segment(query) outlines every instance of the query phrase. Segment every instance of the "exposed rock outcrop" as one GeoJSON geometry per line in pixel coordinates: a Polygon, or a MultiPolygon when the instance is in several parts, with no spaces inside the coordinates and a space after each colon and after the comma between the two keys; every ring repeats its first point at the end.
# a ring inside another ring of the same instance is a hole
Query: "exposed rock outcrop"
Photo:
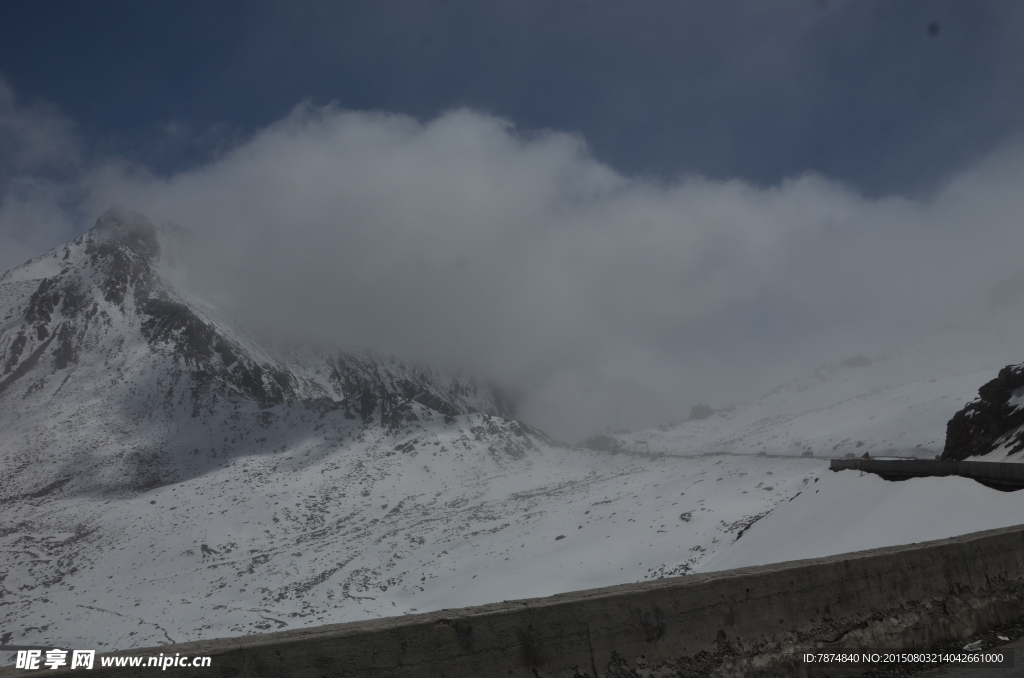
{"type": "Polygon", "coordinates": [[[1024,401],[1024,364],[1003,367],[996,378],[979,388],[979,398],[968,404],[948,422],[945,446],[941,458],[945,460],[959,460],[987,454],[1000,447],[1006,448],[1008,453],[1014,454],[1024,449],[1024,410],[1021,406],[1024,401]]]}

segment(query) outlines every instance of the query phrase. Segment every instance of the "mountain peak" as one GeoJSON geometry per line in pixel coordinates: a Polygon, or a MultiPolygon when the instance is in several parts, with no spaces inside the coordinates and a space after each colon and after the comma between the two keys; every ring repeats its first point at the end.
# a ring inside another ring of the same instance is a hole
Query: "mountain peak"
{"type": "MultiPolygon", "coordinates": [[[[220,315],[218,310],[164,278],[157,258],[163,244],[176,235],[137,213],[116,206],[103,213],[89,232],[0,276],[0,413],[0,426],[33,427],[32,438],[51,452],[80,436],[79,427],[102,413],[118,421],[124,444],[135,445],[151,431],[204,429],[230,417],[248,417],[262,427],[286,410],[347,428],[353,426],[387,436],[399,435],[434,419],[449,425],[459,416],[477,413],[504,418],[514,416],[512,405],[493,389],[479,385],[472,379],[438,374],[383,356],[306,346],[284,348],[266,343],[220,315]]],[[[126,470],[126,478],[146,477],[131,487],[149,485],[155,460],[179,459],[195,452],[174,439],[186,436],[180,432],[148,445],[140,471],[126,470]]],[[[221,435],[224,454],[235,454],[229,438],[221,435]]]]}
{"type": "Polygon", "coordinates": [[[113,206],[100,215],[90,233],[94,246],[101,247],[105,244],[114,243],[124,245],[140,256],[149,259],[156,257],[160,250],[157,227],[142,214],[117,206],[113,206]]]}

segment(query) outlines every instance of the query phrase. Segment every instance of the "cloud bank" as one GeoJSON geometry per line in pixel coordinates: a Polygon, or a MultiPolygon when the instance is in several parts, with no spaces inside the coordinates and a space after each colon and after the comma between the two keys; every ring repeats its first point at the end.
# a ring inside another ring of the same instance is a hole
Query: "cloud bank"
{"type": "Polygon", "coordinates": [[[74,217],[69,212],[74,193],[71,185],[83,171],[81,146],[73,122],[51,106],[44,104],[27,105],[17,99],[11,87],[0,78],[0,270],[6,270],[75,235],[74,217]]]}
{"type": "Polygon", "coordinates": [[[196,231],[198,245],[187,259],[190,283],[248,324],[289,337],[375,348],[447,369],[465,368],[522,393],[522,418],[572,441],[608,427],[640,427],[681,420],[696,401],[722,405],[755,397],[796,372],[964,326],[981,327],[993,315],[1020,315],[1020,252],[1024,250],[1024,148],[1016,141],[959,175],[930,197],[868,199],[824,177],[806,174],[767,188],[690,176],[667,182],[625,176],[595,160],[580,137],[555,131],[521,132],[511,122],[468,110],[455,110],[425,123],[403,116],[302,105],[209,164],[163,178],[121,161],[94,161],[72,175],[25,192],[19,187],[39,172],[24,170],[5,181],[0,208],[0,243],[19,242],[24,250],[67,233],[68,225],[116,203],[196,231]]]}

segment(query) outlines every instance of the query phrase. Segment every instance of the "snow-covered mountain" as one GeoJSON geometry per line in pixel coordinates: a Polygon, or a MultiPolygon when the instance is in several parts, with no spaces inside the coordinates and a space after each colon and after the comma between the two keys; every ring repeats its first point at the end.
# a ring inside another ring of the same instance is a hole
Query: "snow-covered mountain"
{"type": "Polygon", "coordinates": [[[130,212],[111,210],[87,234],[0,277],[0,467],[0,644],[70,644],[83,647],[121,648],[335,622],[563,591],[687,572],[819,472],[816,462],[667,459],[602,455],[564,447],[511,417],[512,408],[500,395],[467,379],[439,375],[379,356],[297,347],[279,348],[252,338],[209,305],[171,284],[161,255],[173,233],[130,212]]]}
{"type": "Polygon", "coordinates": [[[249,338],[201,302],[168,284],[162,275],[161,242],[168,234],[139,215],[114,209],[101,216],[92,230],[70,243],[0,276],[0,356],[4,438],[21,442],[0,485],[6,496],[38,493],[46,487],[74,493],[148,488],[200,474],[243,450],[249,453],[269,450],[260,433],[298,405],[303,413],[293,416],[350,422],[355,429],[374,422],[393,433],[433,417],[448,418],[477,411],[498,416],[511,414],[511,406],[494,392],[468,380],[443,377],[374,355],[294,349],[283,353],[249,338]],[[225,421],[232,435],[220,435],[225,421]]]}
{"type": "Polygon", "coordinates": [[[938,371],[924,379],[898,355],[855,360],[799,378],[756,400],[681,425],[617,436],[604,452],[561,445],[520,421],[505,397],[469,379],[442,375],[373,354],[277,345],[254,338],[202,299],[177,287],[164,259],[174,232],[127,211],[111,210],[87,234],[0,277],[0,644],[54,644],[87,649],[127,648],[308,626],[556,593],[814,552],[875,546],[913,531],[895,529],[923,519],[908,491],[969,499],[979,518],[949,529],[981,529],[1009,519],[1005,495],[979,485],[954,495],[935,484],[965,479],[932,479],[893,484],[868,476],[832,474],[821,457],[863,452],[932,455],[941,449],[947,419],[991,376],[991,371],[938,371]],[[808,516],[823,515],[829,497],[843,496],[842,520],[857,522],[857,494],[886,498],[902,512],[888,517],[892,529],[845,541],[840,530],[806,545],[808,516]],[[769,551],[746,548],[756,542],[774,544],[769,551]]]}

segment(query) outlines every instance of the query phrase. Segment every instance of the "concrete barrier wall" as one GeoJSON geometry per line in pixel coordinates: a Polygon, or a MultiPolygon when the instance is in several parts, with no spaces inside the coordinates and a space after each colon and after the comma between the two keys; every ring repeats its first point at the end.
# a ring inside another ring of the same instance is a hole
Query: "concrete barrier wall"
{"type": "Polygon", "coordinates": [[[877,474],[887,479],[900,480],[914,477],[947,476],[954,475],[966,477],[1000,489],[1012,490],[1024,488],[1024,463],[1010,463],[975,461],[913,460],[840,459],[832,459],[830,465],[831,470],[859,470],[877,474]]]}
{"type": "MultiPolygon", "coordinates": [[[[805,648],[864,648],[925,649],[1024,617],[1024,525],[938,541],[853,553],[834,557],[689,576],[462,609],[251,636],[179,644],[118,654],[212,655],[211,669],[167,669],[173,676],[270,676],[370,678],[425,678],[502,677],[543,678],[761,676],[855,676],[856,668],[832,665],[807,670],[793,653],[805,648]]],[[[90,676],[152,676],[154,669],[98,668],[90,676]]],[[[13,669],[0,669],[0,676],[30,675],[13,669]]],[[[65,671],[45,671],[49,675],[63,675],[65,671]]]]}

